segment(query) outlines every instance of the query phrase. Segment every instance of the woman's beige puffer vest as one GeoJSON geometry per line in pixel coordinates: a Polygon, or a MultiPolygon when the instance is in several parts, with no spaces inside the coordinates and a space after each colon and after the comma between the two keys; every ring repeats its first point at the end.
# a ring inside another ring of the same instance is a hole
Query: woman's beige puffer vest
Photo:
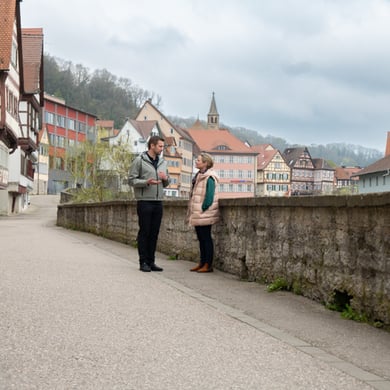
{"type": "Polygon", "coordinates": [[[192,195],[189,201],[189,204],[187,217],[188,221],[191,226],[203,226],[215,224],[219,220],[218,197],[218,183],[219,179],[214,170],[210,169],[203,173],[198,173],[195,183],[192,190],[192,195]],[[202,205],[205,197],[207,181],[210,176],[215,180],[215,190],[213,202],[211,206],[206,210],[202,212],[202,205]]]}

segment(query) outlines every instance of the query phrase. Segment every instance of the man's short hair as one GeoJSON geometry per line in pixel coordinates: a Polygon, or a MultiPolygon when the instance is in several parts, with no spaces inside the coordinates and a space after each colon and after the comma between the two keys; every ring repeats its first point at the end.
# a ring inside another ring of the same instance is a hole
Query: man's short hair
{"type": "Polygon", "coordinates": [[[150,138],[148,142],[148,147],[150,150],[151,145],[157,145],[158,142],[161,141],[165,142],[165,139],[161,138],[163,137],[157,136],[154,136],[150,137],[150,138]]]}

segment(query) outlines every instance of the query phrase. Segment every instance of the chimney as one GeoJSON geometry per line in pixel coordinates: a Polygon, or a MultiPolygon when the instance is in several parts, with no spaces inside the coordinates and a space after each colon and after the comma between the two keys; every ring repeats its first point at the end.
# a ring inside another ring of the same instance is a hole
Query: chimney
{"type": "Polygon", "coordinates": [[[390,131],[388,132],[387,133],[387,142],[386,146],[385,157],[390,155],[390,131]]]}

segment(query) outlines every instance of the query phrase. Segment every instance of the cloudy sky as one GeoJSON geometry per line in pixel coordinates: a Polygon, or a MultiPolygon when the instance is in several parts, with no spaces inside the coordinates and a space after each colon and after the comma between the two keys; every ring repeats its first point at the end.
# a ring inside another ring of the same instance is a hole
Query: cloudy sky
{"type": "Polygon", "coordinates": [[[161,110],[167,115],[207,118],[211,97],[214,91],[221,122],[229,126],[240,126],[285,139],[290,143],[299,143],[307,145],[342,142],[360,145],[384,151],[387,135],[390,130],[390,0],[146,0],[24,0],[21,4],[22,27],[43,27],[45,37],[45,51],[51,55],[85,66],[91,71],[104,68],[116,76],[129,78],[135,84],[162,97],[161,110]]]}

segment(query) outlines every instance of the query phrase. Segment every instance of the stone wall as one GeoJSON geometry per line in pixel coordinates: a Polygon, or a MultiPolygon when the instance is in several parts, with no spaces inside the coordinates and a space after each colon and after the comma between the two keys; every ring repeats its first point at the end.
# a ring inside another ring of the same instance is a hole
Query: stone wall
{"type": "MultiPolygon", "coordinates": [[[[370,320],[383,322],[386,326],[390,326],[390,193],[345,196],[233,199],[220,200],[221,221],[212,228],[215,241],[215,267],[224,271],[252,281],[270,282],[282,277],[294,291],[315,300],[325,303],[331,303],[336,292],[349,297],[352,308],[367,315],[370,320]]],[[[135,243],[138,227],[135,201],[118,201],[98,204],[62,205],[58,207],[58,226],[91,232],[111,239],[131,244],[135,243]]],[[[169,257],[198,261],[198,243],[193,229],[185,224],[187,202],[183,200],[166,200],[164,204],[164,215],[157,249],[169,257]]]]}

